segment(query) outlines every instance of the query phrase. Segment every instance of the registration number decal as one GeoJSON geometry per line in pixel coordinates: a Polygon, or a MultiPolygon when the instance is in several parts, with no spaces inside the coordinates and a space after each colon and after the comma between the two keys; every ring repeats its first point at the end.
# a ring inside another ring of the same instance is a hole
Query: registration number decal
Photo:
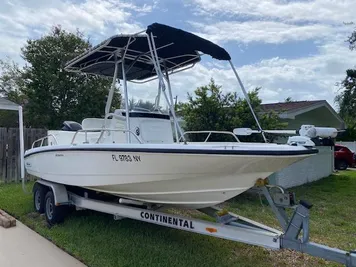
{"type": "Polygon", "coordinates": [[[127,155],[123,154],[115,155],[113,153],[112,158],[112,160],[118,162],[118,161],[123,162],[141,162],[141,159],[139,155],[127,155]]]}

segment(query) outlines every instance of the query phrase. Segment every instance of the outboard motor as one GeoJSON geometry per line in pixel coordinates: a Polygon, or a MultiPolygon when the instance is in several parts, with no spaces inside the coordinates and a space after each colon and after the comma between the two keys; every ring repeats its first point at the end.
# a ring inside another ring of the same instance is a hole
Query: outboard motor
{"type": "Polygon", "coordinates": [[[82,125],[74,121],[64,121],[62,125],[62,126],[61,130],[64,131],[75,131],[82,130],[82,125]]]}

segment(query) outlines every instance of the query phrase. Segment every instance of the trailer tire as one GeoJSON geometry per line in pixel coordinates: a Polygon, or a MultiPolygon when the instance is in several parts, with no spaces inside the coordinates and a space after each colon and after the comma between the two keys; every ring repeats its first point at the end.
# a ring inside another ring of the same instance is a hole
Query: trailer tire
{"type": "Polygon", "coordinates": [[[45,196],[48,189],[44,186],[38,183],[35,183],[33,187],[33,201],[34,207],[37,213],[43,214],[45,209],[45,196]]]}
{"type": "Polygon", "coordinates": [[[67,207],[66,205],[60,206],[56,206],[55,204],[54,195],[52,191],[50,191],[52,190],[48,191],[45,197],[45,216],[47,221],[50,226],[63,222],[67,212],[67,207]]]}

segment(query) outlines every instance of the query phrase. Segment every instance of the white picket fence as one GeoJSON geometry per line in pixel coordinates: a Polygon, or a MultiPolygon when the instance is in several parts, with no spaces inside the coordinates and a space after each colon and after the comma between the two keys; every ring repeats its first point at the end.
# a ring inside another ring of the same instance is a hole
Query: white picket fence
{"type": "Polygon", "coordinates": [[[356,141],[338,141],[335,143],[348,147],[351,151],[356,152],[356,141]]]}

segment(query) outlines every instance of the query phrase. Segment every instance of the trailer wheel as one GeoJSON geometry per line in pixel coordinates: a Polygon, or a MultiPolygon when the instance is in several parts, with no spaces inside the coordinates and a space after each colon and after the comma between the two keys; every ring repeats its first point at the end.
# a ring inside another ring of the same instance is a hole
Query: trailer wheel
{"type": "Polygon", "coordinates": [[[63,222],[64,219],[67,212],[67,207],[66,205],[62,206],[56,206],[55,204],[54,195],[52,191],[48,191],[45,197],[45,216],[47,221],[50,226],[63,222]]]}
{"type": "Polygon", "coordinates": [[[41,185],[42,184],[35,183],[34,187],[33,188],[33,196],[34,206],[35,210],[41,214],[44,213],[45,207],[45,196],[47,189],[46,187],[41,185]]]}

